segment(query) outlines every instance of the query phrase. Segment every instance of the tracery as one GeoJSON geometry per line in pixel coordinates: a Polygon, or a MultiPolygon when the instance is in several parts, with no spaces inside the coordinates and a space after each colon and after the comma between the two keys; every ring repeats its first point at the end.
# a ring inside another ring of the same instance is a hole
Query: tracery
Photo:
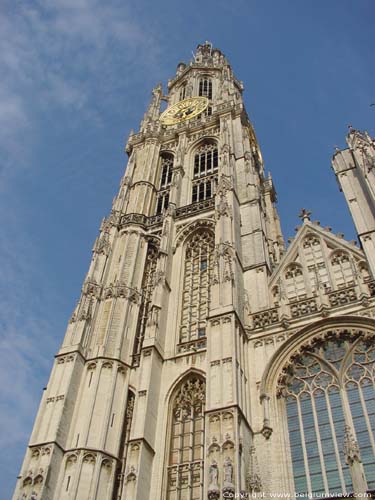
{"type": "Polygon", "coordinates": [[[279,380],[278,396],[284,398],[288,425],[290,446],[295,486],[297,492],[317,493],[323,495],[335,492],[349,493],[353,491],[348,454],[348,441],[353,440],[353,446],[358,446],[368,487],[372,490],[375,486],[375,354],[374,337],[367,337],[361,332],[330,332],[329,338],[316,338],[309,347],[304,348],[292,358],[279,380]]]}
{"type": "Polygon", "coordinates": [[[155,246],[149,245],[147,252],[145,267],[142,283],[142,294],[137,327],[133,351],[133,363],[138,364],[144,338],[147,321],[151,308],[151,301],[157,260],[158,252],[155,246]]]}
{"type": "Polygon", "coordinates": [[[217,145],[212,142],[205,142],[195,151],[194,162],[194,167],[192,189],[192,202],[201,201],[210,198],[214,196],[217,183],[218,161],[218,152],[217,145]]]}
{"type": "Polygon", "coordinates": [[[205,397],[205,381],[196,375],[184,381],[173,399],[171,414],[171,433],[169,455],[167,471],[167,500],[200,500],[203,496],[204,452],[204,419],[205,397]]]}
{"type": "Polygon", "coordinates": [[[180,342],[186,342],[205,337],[206,335],[206,319],[209,311],[210,295],[210,277],[212,272],[213,264],[214,236],[210,231],[198,231],[193,234],[186,244],[185,254],[184,269],[181,322],[180,333],[180,342]]]}
{"type": "Polygon", "coordinates": [[[169,202],[170,187],[171,187],[173,172],[173,163],[174,159],[172,154],[168,153],[162,153],[160,161],[161,165],[160,164],[161,173],[160,177],[159,190],[157,194],[156,214],[161,214],[164,210],[168,208],[169,202]]]}

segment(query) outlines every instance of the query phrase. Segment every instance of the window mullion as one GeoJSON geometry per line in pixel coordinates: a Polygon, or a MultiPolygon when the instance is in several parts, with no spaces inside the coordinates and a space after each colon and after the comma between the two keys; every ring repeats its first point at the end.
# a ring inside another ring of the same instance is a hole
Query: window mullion
{"type": "Polygon", "coordinates": [[[189,342],[192,338],[192,312],[193,304],[194,282],[194,249],[191,249],[191,258],[190,267],[191,271],[190,284],[189,296],[188,317],[188,340],[189,342]]]}
{"type": "Polygon", "coordinates": [[[373,434],[373,430],[372,430],[370,421],[368,415],[367,407],[363,396],[361,384],[359,382],[358,385],[358,392],[359,394],[362,407],[363,414],[366,422],[367,429],[370,439],[374,455],[375,455],[375,444],[373,434]]]}
{"type": "Polygon", "coordinates": [[[308,489],[308,494],[312,495],[312,491],[311,482],[309,468],[307,452],[305,443],[305,439],[303,423],[300,401],[299,397],[297,397],[298,418],[301,437],[302,449],[304,461],[304,465],[306,473],[306,478],[308,489]]]}
{"type": "Polygon", "coordinates": [[[194,429],[195,425],[194,416],[194,409],[192,405],[191,407],[190,412],[190,419],[191,417],[190,426],[190,433],[189,440],[190,444],[189,457],[190,466],[189,471],[189,495],[190,499],[192,499],[193,489],[193,451],[194,429]]]}
{"type": "Polygon", "coordinates": [[[328,482],[325,467],[325,463],[320,434],[319,428],[319,424],[316,411],[315,398],[314,392],[310,394],[311,398],[312,410],[314,422],[315,431],[316,435],[318,448],[322,474],[325,491],[327,495],[329,492],[328,482]]]}
{"type": "Polygon", "coordinates": [[[336,458],[336,462],[338,465],[338,471],[340,479],[341,484],[342,492],[346,492],[346,488],[344,475],[342,469],[341,459],[340,454],[339,447],[337,442],[335,426],[334,425],[334,420],[332,414],[331,406],[327,391],[324,391],[326,403],[327,411],[329,419],[330,427],[334,448],[336,458]]]}
{"type": "Polygon", "coordinates": [[[199,274],[198,289],[198,300],[197,321],[197,339],[198,337],[198,332],[200,327],[201,317],[201,310],[202,290],[202,274],[203,274],[201,269],[202,255],[202,245],[203,247],[202,243],[199,247],[199,255],[198,270],[199,274]]]}

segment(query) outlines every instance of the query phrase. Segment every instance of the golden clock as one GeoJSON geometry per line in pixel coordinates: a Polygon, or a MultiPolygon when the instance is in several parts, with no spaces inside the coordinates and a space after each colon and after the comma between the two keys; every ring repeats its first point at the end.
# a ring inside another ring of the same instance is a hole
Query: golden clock
{"type": "Polygon", "coordinates": [[[203,112],[208,106],[209,102],[206,97],[192,97],[183,100],[168,108],[164,111],[160,117],[160,122],[164,125],[174,125],[181,122],[188,120],[195,117],[203,112]]]}

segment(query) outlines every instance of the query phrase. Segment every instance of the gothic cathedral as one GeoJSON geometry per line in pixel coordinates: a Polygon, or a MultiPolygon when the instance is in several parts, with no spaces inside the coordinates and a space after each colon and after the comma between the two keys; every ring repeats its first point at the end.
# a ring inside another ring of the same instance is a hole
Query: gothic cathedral
{"type": "Polygon", "coordinates": [[[103,220],[77,306],[73,313],[42,399],[13,499],[20,500],[191,500],[287,496],[320,497],[352,495],[358,498],[375,489],[375,142],[366,134],[350,128],[347,139],[348,149],[334,153],[332,165],[355,222],[361,248],[313,222],[307,209],[301,211],[302,224],[286,250],[275,205],[276,195],[271,175],[266,176],[256,136],[243,104],[243,83],[236,79],[224,54],[207,42],[198,46],[195,57],[189,64],[180,63],[164,94],[161,84],[153,90],[151,103],[137,133],[131,133],[127,143],[128,164],[109,216],[103,220]],[[161,114],[162,100],[168,105],[161,114]]]}

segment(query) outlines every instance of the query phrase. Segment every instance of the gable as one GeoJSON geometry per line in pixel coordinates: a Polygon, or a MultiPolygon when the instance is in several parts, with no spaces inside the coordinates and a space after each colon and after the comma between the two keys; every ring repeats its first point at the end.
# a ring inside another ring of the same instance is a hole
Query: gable
{"type": "Polygon", "coordinates": [[[315,224],[306,220],[293,242],[288,249],[278,267],[270,278],[270,289],[273,302],[276,304],[283,298],[290,301],[299,300],[317,295],[321,293],[328,293],[333,290],[338,290],[353,286],[360,280],[365,282],[369,275],[367,263],[363,252],[350,243],[315,224]]]}

